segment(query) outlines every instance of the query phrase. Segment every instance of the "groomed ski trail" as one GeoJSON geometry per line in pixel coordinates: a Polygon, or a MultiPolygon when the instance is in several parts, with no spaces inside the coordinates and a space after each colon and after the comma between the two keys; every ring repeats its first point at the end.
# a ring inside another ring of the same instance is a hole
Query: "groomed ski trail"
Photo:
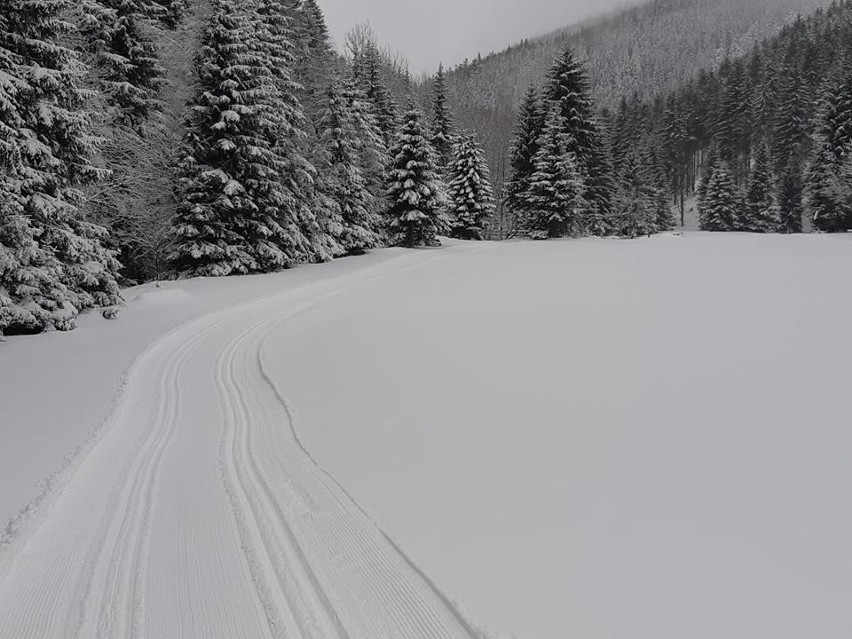
{"type": "Polygon", "coordinates": [[[477,636],[449,602],[382,532],[337,482],[314,461],[298,440],[288,402],[264,369],[265,337],[292,317],[340,293],[464,249],[410,253],[369,268],[207,315],[161,338],[139,360],[131,372],[119,410],[100,441],[92,449],[0,577],[0,636],[18,639],[256,638],[347,639],[473,639],[477,636]]]}

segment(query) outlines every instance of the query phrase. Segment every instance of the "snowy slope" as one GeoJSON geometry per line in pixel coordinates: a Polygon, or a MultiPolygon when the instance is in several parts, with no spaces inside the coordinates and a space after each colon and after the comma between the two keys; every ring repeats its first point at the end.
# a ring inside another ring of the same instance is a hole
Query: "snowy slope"
{"type": "Polygon", "coordinates": [[[0,500],[10,514],[34,497],[37,507],[0,549],[0,637],[205,637],[471,638],[477,635],[458,608],[502,634],[534,639],[621,637],[657,639],[846,637],[852,625],[852,569],[848,403],[846,396],[852,373],[851,237],[688,234],[633,241],[605,240],[467,245],[424,251],[391,251],[268,277],[174,283],[165,291],[134,291],[119,322],[88,318],[79,333],[14,339],[0,346],[0,500]],[[63,465],[63,455],[79,446],[81,451],[43,492],[31,486],[63,465]],[[101,430],[112,396],[123,383],[121,400],[101,430]]]}

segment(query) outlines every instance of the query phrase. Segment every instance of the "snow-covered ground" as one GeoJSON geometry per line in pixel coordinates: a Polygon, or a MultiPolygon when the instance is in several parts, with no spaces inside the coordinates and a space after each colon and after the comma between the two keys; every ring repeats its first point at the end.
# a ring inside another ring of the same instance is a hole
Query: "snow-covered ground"
{"type": "Polygon", "coordinates": [[[605,240],[467,245],[417,252],[391,251],[268,277],[175,283],[131,302],[117,323],[91,317],[74,334],[12,339],[0,348],[0,520],[36,499],[0,553],[0,637],[400,637],[473,637],[466,616],[488,627],[492,636],[668,639],[846,637],[852,632],[852,474],[848,392],[852,375],[852,237],[689,234],[631,241],[605,240]],[[33,485],[63,466],[65,453],[83,447],[49,491],[33,485]],[[123,383],[124,399],[101,430],[91,430],[109,414],[111,399],[123,383]],[[123,381],[121,372],[150,344],[123,381]]]}

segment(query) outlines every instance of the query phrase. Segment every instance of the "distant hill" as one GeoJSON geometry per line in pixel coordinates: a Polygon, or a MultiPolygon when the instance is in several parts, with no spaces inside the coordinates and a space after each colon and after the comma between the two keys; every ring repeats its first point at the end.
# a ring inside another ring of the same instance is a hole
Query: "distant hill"
{"type": "Polygon", "coordinates": [[[451,101],[461,111],[477,110],[483,108],[501,110],[517,103],[532,82],[538,82],[561,49],[570,42],[580,57],[586,59],[594,94],[600,107],[614,108],[622,97],[637,92],[642,96],[672,90],[701,69],[717,66],[726,56],[735,57],[745,54],[757,43],[775,34],[799,15],[830,4],[830,0],[655,0],[633,7],[627,8],[598,19],[562,29],[546,36],[524,41],[501,52],[456,67],[448,74],[451,101]]]}

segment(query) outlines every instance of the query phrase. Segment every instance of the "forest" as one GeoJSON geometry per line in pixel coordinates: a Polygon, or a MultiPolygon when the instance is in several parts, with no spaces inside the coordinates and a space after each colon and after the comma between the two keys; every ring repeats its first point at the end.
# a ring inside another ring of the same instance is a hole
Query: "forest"
{"type": "Polygon", "coordinates": [[[791,21],[782,2],[760,15],[757,2],[739,6],[695,0],[662,0],[589,24],[424,78],[413,78],[401,56],[382,48],[368,27],[353,28],[340,52],[334,46],[317,0],[7,0],[0,28],[0,335],[72,329],[79,312],[121,304],[121,286],[167,278],[266,273],[390,246],[429,247],[443,234],[466,240],[653,234],[682,224],[694,193],[702,230],[768,232],[845,231],[852,221],[852,2],[845,0],[791,21]],[[710,11],[712,32],[699,38],[635,41],[649,26],[678,30],[702,11],[710,11]],[[484,70],[516,65],[525,72],[490,79],[484,70]],[[514,95],[520,76],[531,81],[524,96],[514,95]],[[678,65],[656,63],[670,55],[684,62],[678,65]],[[556,53],[541,72],[539,61],[556,53]]]}

